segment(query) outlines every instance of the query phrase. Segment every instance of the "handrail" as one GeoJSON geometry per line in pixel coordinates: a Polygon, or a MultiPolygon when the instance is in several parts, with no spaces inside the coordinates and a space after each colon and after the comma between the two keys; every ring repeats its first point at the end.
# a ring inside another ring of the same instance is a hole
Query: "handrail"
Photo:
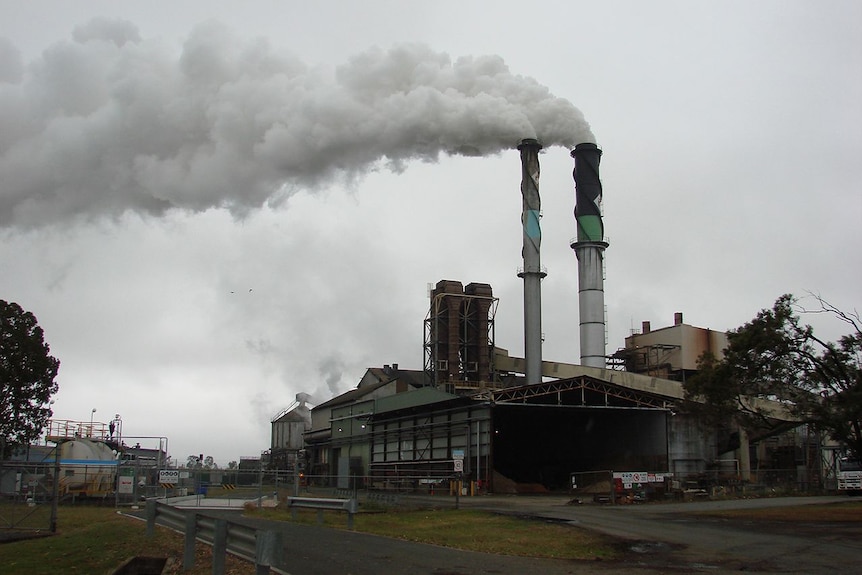
{"type": "Polygon", "coordinates": [[[193,510],[181,511],[167,504],[152,499],[147,501],[146,511],[147,525],[147,537],[154,537],[156,522],[171,529],[185,534],[183,565],[184,571],[194,567],[195,554],[194,549],[196,540],[213,546],[213,575],[225,575],[225,554],[230,553],[255,564],[255,575],[264,575],[272,572],[281,575],[288,575],[284,569],[284,543],[282,533],[272,530],[260,530],[228,519],[214,518],[202,515],[193,510]]]}
{"type": "Polygon", "coordinates": [[[296,520],[296,508],[303,508],[318,509],[317,519],[319,524],[323,522],[322,513],[325,510],[340,511],[347,511],[347,528],[353,531],[354,523],[354,516],[358,510],[357,500],[353,498],[348,499],[330,498],[298,497],[287,497],[286,504],[291,510],[292,519],[296,520]]]}

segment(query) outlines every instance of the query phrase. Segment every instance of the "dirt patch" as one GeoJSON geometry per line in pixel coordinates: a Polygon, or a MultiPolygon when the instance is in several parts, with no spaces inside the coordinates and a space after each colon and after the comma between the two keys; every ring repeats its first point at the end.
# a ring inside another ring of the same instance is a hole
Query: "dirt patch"
{"type": "Polygon", "coordinates": [[[850,501],[817,505],[803,505],[780,507],[748,509],[741,509],[725,511],[713,511],[702,514],[708,516],[757,521],[761,520],[787,522],[825,522],[829,523],[842,522],[862,522],[862,501],[850,501]]]}

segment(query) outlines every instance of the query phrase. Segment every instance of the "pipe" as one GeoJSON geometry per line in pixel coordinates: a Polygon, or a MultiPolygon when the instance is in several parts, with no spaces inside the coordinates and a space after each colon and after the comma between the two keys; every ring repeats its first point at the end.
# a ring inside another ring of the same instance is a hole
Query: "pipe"
{"type": "Polygon", "coordinates": [[[535,139],[523,139],[517,148],[520,152],[522,168],[521,194],[522,192],[523,270],[517,275],[524,280],[524,329],[525,351],[525,375],[527,384],[536,384],[542,382],[541,367],[542,360],[541,339],[541,281],[547,274],[541,270],[540,251],[541,239],[540,216],[541,205],[538,187],[540,169],[537,155],[543,146],[535,139]]]}

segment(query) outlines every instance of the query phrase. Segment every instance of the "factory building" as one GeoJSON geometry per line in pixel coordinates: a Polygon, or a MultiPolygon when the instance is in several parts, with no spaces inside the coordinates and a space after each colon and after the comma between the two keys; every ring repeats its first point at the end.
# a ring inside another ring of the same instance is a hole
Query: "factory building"
{"type": "MultiPolygon", "coordinates": [[[[653,330],[645,321],[642,332],[626,338],[624,348],[609,356],[605,352],[604,255],[607,246],[601,208],[603,189],[598,175],[602,152],[592,143],[579,144],[573,151],[578,238],[571,245],[578,261],[579,292],[580,364],[549,362],[541,357],[541,280],[547,275],[539,260],[541,243],[538,153],[542,145],[534,138],[521,141],[523,266],[518,275],[524,282],[524,357],[514,357],[494,344],[496,300],[489,284],[442,280],[429,290],[429,310],[424,323],[423,370],[400,370],[397,364],[368,369],[356,387],[311,409],[311,429],[303,436],[310,459],[310,475],[325,483],[343,488],[417,489],[458,473],[475,489],[501,493],[569,488],[573,474],[604,470],[666,474],[678,478],[696,476],[721,461],[732,461],[741,480],[750,479],[752,456],[748,437],[740,430],[712,430],[680,410],[684,397],[682,384],[697,368],[697,358],[707,350],[719,357],[727,342],[723,333],[687,325],[677,313],[672,326],[653,330]]],[[[784,414],[779,406],[770,406],[777,418],[784,414]]]]}
{"type": "Polygon", "coordinates": [[[709,352],[719,359],[723,357],[723,351],[727,345],[727,335],[723,332],[693,326],[683,323],[683,313],[677,311],[672,325],[652,331],[650,321],[643,321],[641,333],[634,333],[625,339],[625,347],[614,353],[610,359],[610,364],[626,371],[685,382],[686,377],[696,372],[698,359],[705,352],[709,352]]]}
{"type": "MultiPolygon", "coordinates": [[[[304,436],[311,459],[309,473],[344,488],[360,483],[367,487],[404,489],[452,473],[453,459],[462,459],[463,473],[476,487],[498,491],[565,488],[572,473],[599,470],[666,472],[681,478],[701,473],[717,460],[747,461],[747,444],[723,448],[716,432],[679,412],[684,395],[681,381],[637,372],[542,361],[542,383],[526,384],[524,358],[511,357],[506,350],[494,347],[487,378],[472,381],[463,377],[472,371],[446,372],[446,378],[434,382],[427,371],[402,370],[395,365],[369,369],[355,388],[312,409],[312,429],[304,436]]],[[[650,349],[698,356],[704,344],[722,340],[724,335],[679,323],[651,333],[650,349]]],[[[640,358],[646,343],[633,336],[626,340],[633,358],[640,358]]],[[[662,360],[667,374],[682,377],[676,358],[662,360]]],[[[454,362],[465,356],[441,345],[434,348],[454,362]]],[[[445,281],[437,284],[457,294],[457,282],[445,281]]],[[[433,296],[431,318],[442,308],[433,296]]],[[[458,336],[459,345],[470,345],[458,336]]]]}
{"type": "Polygon", "coordinates": [[[294,465],[299,453],[304,447],[304,434],[311,429],[311,411],[307,404],[309,396],[303,393],[298,393],[294,403],[271,419],[271,443],[270,450],[262,455],[265,463],[268,467],[276,469],[287,469],[294,465]]]}
{"type": "Polygon", "coordinates": [[[398,394],[406,393],[424,386],[424,372],[416,370],[400,370],[397,363],[379,368],[369,368],[361,379],[356,388],[320,404],[311,410],[311,429],[304,435],[307,452],[309,475],[335,478],[339,487],[346,488],[349,477],[365,475],[371,454],[369,417],[374,413],[378,400],[398,394]]]}

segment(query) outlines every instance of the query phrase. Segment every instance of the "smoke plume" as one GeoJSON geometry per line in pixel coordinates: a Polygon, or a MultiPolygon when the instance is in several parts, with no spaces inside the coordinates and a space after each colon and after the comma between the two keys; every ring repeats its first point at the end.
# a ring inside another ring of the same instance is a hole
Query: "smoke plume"
{"type": "Polygon", "coordinates": [[[141,39],[136,28],[128,22],[101,19],[75,28],[71,39],[49,47],[36,60],[26,63],[11,42],[0,42],[0,227],[31,227],[75,218],[117,215],[129,210],[158,215],[173,208],[197,211],[222,206],[236,213],[283,200],[299,189],[315,189],[334,181],[351,182],[378,166],[398,171],[408,159],[435,161],[443,154],[486,155],[513,148],[522,138],[538,138],[546,146],[594,141],[581,112],[533,79],[513,74],[497,55],[454,59],[417,44],[365,51],[332,71],[306,65],[289,55],[277,52],[262,40],[245,42],[234,37],[221,25],[212,21],[195,28],[178,53],[162,41],[141,39]]]}

